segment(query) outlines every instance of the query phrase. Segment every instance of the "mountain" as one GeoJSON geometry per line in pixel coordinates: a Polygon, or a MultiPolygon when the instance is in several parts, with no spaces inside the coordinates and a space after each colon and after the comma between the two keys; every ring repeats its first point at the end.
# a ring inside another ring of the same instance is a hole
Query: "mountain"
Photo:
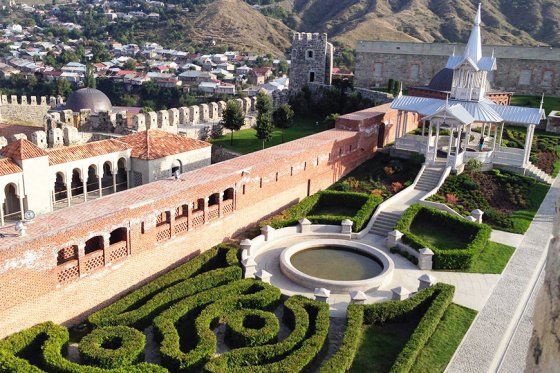
{"type": "MultiPolygon", "coordinates": [[[[275,6],[281,6],[290,14],[285,22],[296,30],[327,32],[331,38],[347,46],[353,46],[359,40],[421,41],[426,42],[465,42],[468,37],[476,11],[478,0],[294,0],[280,2],[275,6]]],[[[535,45],[544,44],[560,46],[560,0],[485,0],[483,5],[484,43],[489,44],[535,45]]]]}

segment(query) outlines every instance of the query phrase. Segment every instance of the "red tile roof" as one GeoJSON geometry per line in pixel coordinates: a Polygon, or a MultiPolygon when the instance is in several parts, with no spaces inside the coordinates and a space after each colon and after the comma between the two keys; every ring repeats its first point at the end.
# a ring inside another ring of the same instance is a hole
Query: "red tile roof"
{"type": "Polygon", "coordinates": [[[0,158],[0,176],[22,172],[22,170],[19,165],[17,165],[14,161],[9,158],[0,158]]]}
{"type": "Polygon", "coordinates": [[[119,138],[119,140],[126,143],[132,147],[132,151],[131,156],[135,158],[146,160],[151,160],[198,149],[211,146],[210,143],[190,138],[183,135],[177,135],[159,130],[151,129],[119,138]]]}
{"type": "Polygon", "coordinates": [[[29,141],[25,139],[20,139],[9,144],[5,147],[0,150],[0,154],[6,157],[11,158],[14,160],[20,160],[18,161],[39,157],[45,156],[48,154],[46,152],[29,141]]]}
{"type": "Polygon", "coordinates": [[[115,139],[109,139],[83,144],[81,145],[67,146],[59,148],[47,149],[50,165],[60,164],[78,160],[84,159],[115,152],[124,151],[131,147],[127,144],[115,139]]]}
{"type": "Polygon", "coordinates": [[[0,136],[8,138],[13,135],[21,133],[25,134],[28,138],[31,137],[32,133],[39,131],[43,131],[46,129],[42,126],[22,125],[0,123],[0,136]]]}

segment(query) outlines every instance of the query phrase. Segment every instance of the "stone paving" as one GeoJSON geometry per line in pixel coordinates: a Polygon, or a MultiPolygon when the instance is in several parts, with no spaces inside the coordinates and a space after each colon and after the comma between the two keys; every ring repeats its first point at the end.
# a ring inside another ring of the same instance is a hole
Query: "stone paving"
{"type": "MultiPolygon", "coordinates": [[[[368,299],[367,304],[390,299],[392,294],[390,290],[401,285],[411,292],[417,291],[419,283],[418,279],[422,274],[429,273],[439,281],[456,286],[454,302],[461,305],[477,310],[481,310],[492,291],[500,276],[500,275],[419,270],[418,267],[400,255],[391,254],[384,244],[384,238],[373,234],[369,234],[357,241],[371,245],[383,251],[393,260],[395,267],[392,280],[387,284],[375,291],[366,292],[368,299]]],[[[257,270],[263,269],[272,274],[270,282],[282,290],[285,295],[301,294],[313,299],[313,290],[295,284],[282,274],[279,263],[280,253],[285,249],[297,243],[311,239],[307,237],[293,237],[281,240],[257,253],[255,259],[257,263],[257,270]]],[[[329,304],[331,308],[331,316],[338,317],[345,317],[346,308],[350,300],[349,294],[337,294],[331,293],[329,304]]]]}
{"type": "Polygon", "coordinates": [[[521,243],[523,239],[524,235],[501,231],[497,230],[493,230],[490,239],[491,241],[507,245],[517,248],[521,243]]]}
{"type": "MultiPolygon", "coordinates": [[[[551,188],[540,207],[532,223],[515,253],[514,253],[486,304],[479,313],[448,366],[446,372],[477,372],[496,371],[507,349],[510,340],[515,337],[516,328],[530,298],[544,264],[549,243],[552,236],[553,223],[555,214],[555,204],[560,194],[560,178],[556,178],[551,188]]],[[[529,340],[531,334],[523,336],[529,340]]]]}

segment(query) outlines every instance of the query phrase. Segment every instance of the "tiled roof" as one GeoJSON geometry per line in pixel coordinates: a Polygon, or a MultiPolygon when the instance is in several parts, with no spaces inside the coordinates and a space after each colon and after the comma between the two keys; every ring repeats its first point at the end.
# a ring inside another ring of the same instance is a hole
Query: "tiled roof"
{"type": "Polygon", "coordinates": [[[119,141],[125,142],[132,147],[131,157],[146,160],[151,160],[186,152],[210,146],[210,143],[190,138],[183,135],[178,135],[159,130],[152,129],[119,138],[119,141]]]}
{"type": "Polygon", "coordinates": [[[47,149],[50,165],[60,164],[84,159],[115,152],[124,151],[130,148],[130,146],[118,140],[112,139],[108,139],[84,144],[81,145],[67,146],[59,148],[47,149]]]}
{"type": "Polygon", "coordinates": [[[14,161],[9,158],[0,158],[0,176],[22,172],[22,170],[14,161]]]}
{"type": "Polygon", "coordinates": [[[0,150],[0,154],[6,157],[21,161],[22,160],[45,156],[48,154],[46,152],[29,141],[25,139],[20,139],[9,144],[5,147],[0,150]]]}
{"type": "Polygon", "coordinates": [[[14,124],[0,123],[0,136],[7,138],[13,135],[21,133],[25,134],[29,139],[33,132],[40,131],[44,131],[44,127],[27,125],[18,125],[14,124]]]}

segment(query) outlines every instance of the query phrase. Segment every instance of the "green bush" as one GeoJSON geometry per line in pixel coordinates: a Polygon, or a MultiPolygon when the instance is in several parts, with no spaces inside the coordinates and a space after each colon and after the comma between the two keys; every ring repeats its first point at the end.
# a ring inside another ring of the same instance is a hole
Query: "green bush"
{"type": "Polygon", "coordinates": [[[275,314],[270,312],[252,309],[246,309],[242,310],[238,310],[227,316],[225,337],[229,346],[236,348],[250,346],[258,346],[274,342],[277,338],[280,326],[275,314]]]}
{"type": "Polygon", "coordinates": [[[276,217],[262,223],[262,225],[269,225],[276,229],[288,226],[296,225],[300,219],[306,218],[314,224],[341,225],[342,220],[348,219],[353,222],[353,232],[359,232],[366,226],[374,212],[378,204],[382,202],[382,197],[363,193],[349,192],[330,190],[324,190],[304,199],[299,203],[289,208],[276,217]],[[355,209],[357,211],[354,216],[330,215],[318,215],[313,213],[313,211],[323,207],[331,207],[342,206],[355,209]]]}
{"type": "Polygon", "coordinates": [[[419,250],[426,247],[431,249],[434,253],[433,269],[469,269],[473,260],[487,245],[491,234],[491,228],[484,224],[478,224],[450,214],[431,208],[416,204],[407,209],[397,223],[395,229],[403,233],[403,242],[414,249],[419,250]],[[411,232],[410,228],[415,219],[420,219],[426,221],[437,222],[439,229],[454,234],[463,236],[465,241],[469,241],[465,249],[442,249],[429,244],[419,237],[411,232]]]}
{"type": "Polygon", "coordinates": [[[160,350],[163,364],[171,370],[191,370],[200,366],[211,358],[215,352],[217,347],[216,337],[212,329],[216,326],[220,320],[235,311],[244,308],[269,309],[275,306],[280,300],[280,290],[268,284],[250,279],[244,279],[206,291],[180,301],[158,315],[153,322],[157,336],[161,339],[160,350]],[[182,331],[187,331],[194,344],[186,353],[181,349],[180,336],[178,329],[179,323],[183,320],[194,320],[194,324],[187,328],[184,324],[181,328],[182,331]]]}
{"type": "Polygon", "coordinates": [[[143,355],[145,344],[145,337],[143,333],[135,329],[125,326],[114,326],[95,329],[89,334],[83,337],[79,345],[79,349],[83,362],[89,365],[93,365],[105,368],[114,368],[131,365],[139,361],[143,355]]]}
{"type": "Polygon", "coordinates": [[[10,336],[0,342],[0,371],[5,372],[46,372],[85,373],[95,373],[112,372],[116,373],[137,372],[166,372],[166,369],[153,364],[143,363],[133,366],[128,366],[112,369],[106,369],[74,363],[62,356],[62,351],[66,351],[69,340],[68,330],[51,322],[45,322],[10,336]],[[34,358],[32,362],[17,356],[25,351],[34,358]]]}
{"type": "Polygon", "coordinates": [[[145,326],[150,319],[176,301],[198,293],[242,278],[242,271],[237,257],[238,253],[236,249],[225,245],[221,245],[200,255],[181,266],[129,294],[107,307],[91,315],[88,320],[91,324],[97,327],[114,325],[145,326]]]}
{"type": "Polygon", "coordinates": [[[319,302],[300,296],[294,296],[285,301],[284,321],[292,331],[289,336],[276,344],[242,348],[227,352],[209,361],[203,368],[208,372],[233,373],[252,372],[258,373],[281,372],[297,372],[304,371],[314,360],[323,349],[327,340],[329,324],[329,306],[325,303],[319,302]]]}
{"type": "Polygon", "coordinates": [[[408,372],[412,367],[417,357],[435,330],[443,315],[452,301],[454,293],[454,287],[446,284],[437,284],[419,292],[409,299],[402,301],[390,301],[366,305],[359,305],[353,304],[349,305],[347,315],[347,324],[342,343],[338,351],[327,361],[322,364],[320,371],[326,373],[344,373],[350,369],[356,354],[359,348],[363,332],[363,325],[382,325],[383,323],[407,318],[414,313],[424,313],[419,323],[391,367],[390,372],[408,372]]]}

